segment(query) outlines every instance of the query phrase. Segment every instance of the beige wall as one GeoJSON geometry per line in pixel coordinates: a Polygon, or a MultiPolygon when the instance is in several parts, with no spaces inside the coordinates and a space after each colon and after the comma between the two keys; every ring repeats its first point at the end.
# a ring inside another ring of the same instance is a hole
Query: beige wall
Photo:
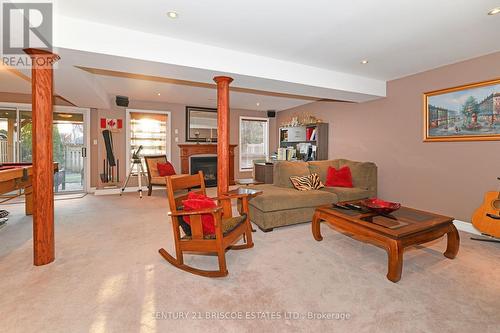
{"type": "Polygon", "coordinates": [[[385,199],[398,201],[410,206],[453,216],[464,221],[470,221],[472,213],[481,203],[484,192],[497,189],[498,182],[495,177],[500,176],[500,141],[482,142],[438,142],[426,143],[422,141],[423,134],[422,93],[429,91],[498,78],[500,77],[500,52],[481,57],[388,82],[387,97],[371,102],[356,104],[319,102],[284,111],[278,113],[278,125],[294,114],[308,112],[317,116],[329,123],[329,158],[346,158],[363,161],[374,161],[379,167],[379,196],[385,199]]]}
{"type": "MultiPolygon", "coordinates": [[[[0,92],[0,102],[11,103],[22,103],[31,104],[32,102],[32,98],[31,94],[14,93],[4,92],[0,92]]],[[[66,106],[75,106],[57,96],[55,96],[55,105],[66,106]]]]}
{"type": "MultiPolygon", "coordinates": [[[[185,143],[185,105],[180,104],[137,101],[131,101],[128,109],[158,110],[171,111],[172,136],[171,134],[172,154],[172,162],[177,172],[180,172],[180,150],[177,144],[185,143]],[[177,135],[179,142],[174,142],[177,135]],[[178,135],[175,134],[175,129],[178,129],[178,135]]],[[[92,110],[91,115],[91,142],[92,146],[91,151],[92,156],[91,179],[91,186],[94,187],[98,185],[98,178],[103,169],[102,165],[106,155],[104,144],[99,123],[99,118],[122,118],[125,122],[125,108],[115,107],[108,110],[100,109],[92,110]],[[93,145],[94,138],[98,140],[98,146],[93,145]]],[[[232,109],[230,127],[231,129],[230,140],[232,144],[238,144],[239,138],[239,116],[243,116],[265,117],[267,113],[260,111],[232,109]]],[[[115,156],[120,160],[120,177],[123,181],[126,176],[126,165],[129,161],[125,161],[126,147],[126,136],[124,127],[120,133],[113,133],[113,140],[115,152],[115,156]]],[[[270,148],[276,147],[276,136],[272,134],[276,132],[276,120],[270,117],[270,148]]],[[[235,178],[242,178],[251,177],[251,172],[241,173],[239,171],[238,149],[235,150],[235,178]]]]}
{"type": "MultiPolygon", "coordinates": [[[[90,138],[91,146],[89,147],[91,162],[90,174],[91,182],[91,187],[95,187],[99,185],[99,175],[103,169],[103,161],[106,157],[103,139],[100,127],[100,118],[122,118],[125,122],[125,108],[120,108],[115,106],[110,109],[91,109],[90,116],[90,138]],[[98,141],[94,146],[94,140],[98,141]]],[[[185,143],[185,105],[169,103],[161,103],[141,101],[130,101],[129,109],[160,110],[171,111],[172,133],[171,141],[172,147],[172,162],[176,170],[180,173],[180,152],[178,144],[185,143]],[[173,133],[175,129],[178,129],[178,134],[173,133]],[[179,142],[175,142],[176,135],[179,139],[179,142]]],[[[231,130],[230,139],[232,144],[238,144],[239,138],[239,116],[266,117],[266,113],[262,111],[250,110],[232,109],[230,126],[231,130]]],[[[118,133],[113,133],[113,140],[116,156],[120,161],[120,177],[123,181],[126,176],[126,165],[130,162],[125,160],[126,139],[125,128],[118,133]]],[[[31,94],[25,94],[0,92],[0,102],[13,103],[31,103],[31,94]]],[[[276,118],[270,118],[269,126],[270,138],[270,145],[271,153],[276,145],[276,118]]],[[[239,151],[236,147],[235,154],[235,178],[244,178],[251,177],[251,172],[239,172],[239,151]]],[[[56,96],[55,105],[71,105],[56,96]]],[[[111,105],[116,105],[113,100],[111,105]]]]}

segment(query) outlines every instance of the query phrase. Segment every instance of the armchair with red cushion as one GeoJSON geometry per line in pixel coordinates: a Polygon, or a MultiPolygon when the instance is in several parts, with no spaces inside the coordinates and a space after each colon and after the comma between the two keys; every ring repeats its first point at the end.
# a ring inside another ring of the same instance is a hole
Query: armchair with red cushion
{"type": "Polygon", "coordinates": [[[157,169],[160,176],[163,177],[169,176],[176,175],[175,169],[171,163],[167,161],[167,162],[164,163],[160,162],[157,163],[157,169]]]}
{"type": "Polygon", "coordinates": [[[165,176],[184,176],[182,175],[177,175],[177,174],[173,166],[167,159],[167,155],[150,155],[148,156],[144,156],[147,171],[148,181],[148,196],[151,196],[152,190],[153,185],[158,186],[166,186],[165,176]]]}

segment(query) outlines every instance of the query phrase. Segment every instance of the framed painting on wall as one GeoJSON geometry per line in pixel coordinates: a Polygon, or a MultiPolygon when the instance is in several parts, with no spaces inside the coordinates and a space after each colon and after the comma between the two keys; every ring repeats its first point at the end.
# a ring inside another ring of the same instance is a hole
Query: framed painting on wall
{"type": "Polygon", "coordinates": [[[492,140],[500,140],[500,79],[476,83],[445,89],[424,93],[423,99],[424,113],[424,142],[441,141],[469,141],[492,140]]]}

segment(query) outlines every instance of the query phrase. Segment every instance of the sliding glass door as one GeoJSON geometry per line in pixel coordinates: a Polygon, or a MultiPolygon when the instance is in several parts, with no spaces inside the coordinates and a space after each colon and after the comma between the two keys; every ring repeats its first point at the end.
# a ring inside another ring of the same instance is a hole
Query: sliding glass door
{"type": "Polygon", "coordinates": [[[17,125],[17,109],[13,108],[0,108],[0,163],[16,162],[16,159],[17,125]]]}
{"type": "MultiPolygon", "coordinates": [[[[59,172],[54,175],[54,189],[56,193],[79,192],[86,191],[87,176],[86,163],[87,154],[86,139],[86,117],[84,113],[74,109],[70,109],[63,111],[55,111],[53,115],[53,160],[59,163],[59,172]]],[[[0,108],[0,163],[13,162],[32,162],[32,112],[27,108],[0,108]]]]}
{"type": "Polygon", "coordinates": [[[19,129],[20,127],[18,150],[19,154],[18,161],[21,162],[32,162],[32,115],[31,111],[23,110],[19,112],[19,129]]]}
{"type": "Polygon", "coordinates": [[[86,178],[85,168],[86,153],[84,124],[84,115],[77,113],[64,113],[56,112],[54,115],[54,128],[53,132],[54,150],[54,160],[59,162],[59,168],[64,170],[59,186],[56,190],[63,191],[84,191],[86,178]]]}

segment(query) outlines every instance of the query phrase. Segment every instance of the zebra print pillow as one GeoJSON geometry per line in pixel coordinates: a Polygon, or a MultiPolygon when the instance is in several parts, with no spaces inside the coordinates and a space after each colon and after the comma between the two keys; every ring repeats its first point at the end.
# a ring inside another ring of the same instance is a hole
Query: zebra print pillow
{"type": "Polygon", "coordinates": [[[297,190],[302,191],[306,191],[316,189],[320,189],[324,187],[324,185],[321,181],[319,177],[316,173],[315,173],[305,176],[294,176],[290,177],[290,179],[293,185],[297,190]]]}

